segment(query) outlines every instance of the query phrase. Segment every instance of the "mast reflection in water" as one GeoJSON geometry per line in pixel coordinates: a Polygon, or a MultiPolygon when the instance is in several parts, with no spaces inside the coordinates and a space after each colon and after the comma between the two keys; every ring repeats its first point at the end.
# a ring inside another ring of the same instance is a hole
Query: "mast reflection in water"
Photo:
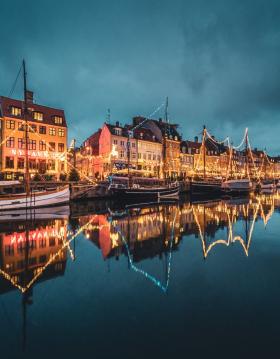
{"type": "MultiPolygon", "coordinates": [[[[190,329],[206,326],[216,333],[227,326],[223,319],[228,318],[230,311],[223,303],[221,307],[222,313],[217,317],[221,324],[220,330],[211,321],[212,315],[205,311],[203,304],[214,306],[213,298],[224,296],[224,300],[233,300],[225,293],[234,291],[234,297],[239,308],[243,299],[248,307],[247,299],[255,296],[259,289],[244,279],[244,271],[256,285],[260,275],[265,277],[263,284],[269,280],[273,283],[267,290],[280,295],[280,290],[275,287],[275,271],[280,269],[274,257],[280,254],[280,244],[275,235],[279,229],[280,194],[254,196],[247,199],[222,200],[200,203],[183,202],[118,208],[114,203],[99,202],[85,203],[73,206],[70,219],[67,211],[60,216],[52,213],[27,221],[21,219],[0,223],[0,275],[0,298],[2,305],[0,316],[5,324],[1,329],[2,354],[21,355],[34,355],[42,343],[39,333],[44,334],[49,341],[53,339],[51,332],[63,331],[63,336],[54,340],[52,349],[45,349],[49,356],[53,349],[60,353],[62,343],[67,354],[89,352],[90,335],[88,331],[94,330],[97,346],[97,357],[105,340],[103,336],[106,331],[112,335],[114,327],[125,331],[129,346],[120,350],[124,354],[131,349],[135,339],[129,329],[131,324],[138,334],[140,329],[150,332],[145,326],[152,317],[159,322],[152,325],[160,331],[154,334],[156,341],[164,343],[161,337],[161,325],[173,324],[174,330],[189,333],[194,344],[199,342],[198,332],[190,329]],[[155,316],[157,305],[166,313],[166,318],[155,316]],[[250,266],[250,262],[245,263],[242,258],[250,257],[251,249],[254,255],[250,266]],[[180,312],[174,309],[188,302],[188,308],[182,307],[180,312]],[[211,256],[209,266],[201,265],[211,256]],[[13,340],[8,334],[14,325],[13,340]],[[255,234],[259,238],[252,250],[255,234]],[[71,346],[74,336],[76,341],[75,349],[71,346]],[[238,283],[244,286],[238,294],[238,283]],[[196,319],[189,315],[194,310],[196,319]],[[191,326],[188,330],[184,318],[191,326]],[[127,326],[120,318],[126,318],[127,326]],[[17,302],[20,294],[21,305],[17,302]],[[202,307],[204,315],[199,312],[202,307]],[[185,318],[184,311],[188,312],[185,318]]],[[[149,343],[149,350],[166,354],[162,347],[149,343]]],[[[233,327],[240,330],[242,312],[242,308],[239,319],[233,327]]],[[[115,351],[106,347],[104,356],[110,356],[115,351]]],[[[261,331],[254,316],[258,336],[261,331]]],[[[207,341],[211,342],[214,333],[210,333],[207,341]]],[[[258,301],[252,305],[259,311],[258,301]]],[[[262,300],[271,301],[262,293],[262,300]]],[[[232,315],[236,315],[236,310],[232,310],[232,315]]],[[[175,334],[169,333],[173,340],[175,334]]]]}

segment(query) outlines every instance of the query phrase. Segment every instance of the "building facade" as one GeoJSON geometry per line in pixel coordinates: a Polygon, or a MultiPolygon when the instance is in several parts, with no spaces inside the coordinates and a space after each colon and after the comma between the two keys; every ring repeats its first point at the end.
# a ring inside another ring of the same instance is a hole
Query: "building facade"
{"type": "MultiPolygon", "coordinates": [[[[26,116],[28,121],[28,146],[29,170],[32,177],[36,173],[43,175],[47,175],[55,179],[59,179],[59,173],[67,173],[67,126],[65,116],[63,110],[47,107],[33,103],[33,93],[28,91],[27,97],[28,99],[26,116]]],[[[13,99],[1,96],[0,101],[1,141],[0,154],[1,158],[0,163],[0,170],[4,179],[23,179],[24,177],[26,163],[25,154],[26,149],[25,132],[24,105],[23,101],[13,99]]]]}

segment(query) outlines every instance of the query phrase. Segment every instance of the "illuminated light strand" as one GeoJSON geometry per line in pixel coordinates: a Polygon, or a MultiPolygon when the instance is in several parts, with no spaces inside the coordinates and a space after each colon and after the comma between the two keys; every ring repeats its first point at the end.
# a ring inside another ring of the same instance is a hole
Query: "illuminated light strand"
{"type": "Polygon", "coordinates": [[[177,216],[178,208],[176,208],[176,210],[172,224],[171,236],[169,254],[168,262],[167,275],[167,279],[165,285],[164,285],[157,279],[152,275],[140,268],[134,265],[129,249],[127,242],[119,227],[115,226],[115,227],[123,242],[125,246],[131,268],[137,273],[141,274],[142,275],[149,280],[158,287],[165,293],[167,292],[169,286],[171,269],[172,252],[173,242],[174,241],[175,223],[177,216]]]}

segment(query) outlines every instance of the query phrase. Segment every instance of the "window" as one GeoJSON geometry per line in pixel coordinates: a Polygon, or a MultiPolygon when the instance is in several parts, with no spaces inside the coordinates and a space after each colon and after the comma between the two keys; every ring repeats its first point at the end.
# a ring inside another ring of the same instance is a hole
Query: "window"
{"type": "Polygon", "coordinates": [[[49,142],[49,151],[53,151],[51,152],[55,151],[56,147],[54,142],[49,142]]]}
{"type": "Polygon", "coordinates": [[[141,153],[138,153],[138,159],[141,159],[141,153]]]}
{"type": "Polygon", "coordinates": [[[118,141],[114,139],[113,142],[113,144],[117,145],[118,143],[118,141]]]}
{"type": "Polygon", "coordinates": [[[55,160],[49,160],[48,163],[48,170],[52,170],[55,171],[55,160]]]}
{"type": "Polygon", "coordinates": [[[136,153],[133,152],[132,155],[132,159],[136,159],[136,153]]]}
{"type": "Polygon", "coordinates": [[[14,168],[14,157],[6,157],[6,168],[12,168],[10,169],[14,168]]]}
{"type": "Polygon", "coordinates": [[[16,107],[12,106],[11,109],[11,114],[14,116],[21,116],[21,112],[22,114],[21,109],[21,108],[16,107]]]}
{"type": "Polygon", "coordinates": [[[36,150],[36,140],[30,140],[29,138],[28,143],[28,149],[31,150],[36,150]]]}
{"type": "Polygon", "coordinates": [[[5,255],[13,256],[14,254],[14,245],[5,245],[5,255]]]}
{"type": "Polygon", "coordinates": [[[120,151],[120,157],[123,158],[124,156],[124,151],[120,151]]]}
{"type": "Polygon", "coordinates": [[[146,154],[143,154],[143,159],[146,160],[146,154]]]}
{"type": "Polygon", "coordinates": [[[39,133],[42,134],[46,134],[46,126],[39,126],[39,133]]]}
{"type": "Polygon", "coordinates": [[[33,118],[38,121],[43,121],[43,113],[35,111],[33,113],[33,118]]]}
{"type": "Polygon", "coordinates": [[[136,146],[135,142],[132,143],[132,148],[135,148],[136,146]]]}
{"type": "Polygon", "coordinates": [[[121,135],[122,132],[121,129],[119,129],[115,128],[114,131],[115,134],[117,135],[121,135]]]}
{"type": "Polygon", "coordinates": [[[64,144],[63,143],[59,143],[58,146],[58,152],[64,152],[64,144]]]}
{"type": "Polygon", "coordinates": [[[56,135],[56,131],[55,128],[51,127],[49,129],[49,135],[55,136],[56,135]]]}
{"type": "Polygon", "coordinates": [[[151,154],[148,154],[148,160],[151,160],[151,154]]]}
{"type": "Polygon", "coordinates": [[[24,158],[18,158],[18,167],[17,165],[18,169],[24,169],[24,165],[25,163],[24,158]]]}
{"type": "Polygon", "coordinates": [[[6,141],[6,147],[9,148],[14,148],[15,140],[15,138],[13,137],[8,137],[6,141]]]}
{"type": "Polygon", "coordinates": [[[19,122],[18,125],[18,130],[20,131],[24,131],[25,129],[24,123],[23,122],[19,122]]]}
{"type": "Polygon", "coordinates": [[[36,169],[36,160],[34,159],[30,159],[29,162],[29,169],[32,170],[36,169]]]}
{"type": "Polygon", "coordinates": [[[153,159],[155,162],[156,158],[156,155],[154,153],[153,155],[153,159]]]}
{"type": "Polygon", "coordinates": [[[65,132],[64,129],[60,128],[58,130],[58,136],[60,137],[64,137],[65,136],[65,132]]]}
{"type": "Polygon", "coordinates": [[[41,140],[39,142],[39,150],[42,151],[46,151],[46,142],[41,140]]]}
{"type": "Polygon", "coordinates": [[[28,129],[32,132],[37,132],[37,126],[38,125],[32,124],[30,125],[31,129],[28,129]]]}
{"type": "Polygon", "coordinates": [[[6,123],[6,128],[9,129],[15,129],[15,121],[13,120],[7,120],[6,123]]]}
{"type": "Polygon", "coordinates": [[[62,124],[63,120],[64,119],[60,116],[54,116],[54,123],[60,125],[62,124]]]}
{"type": "Polygon", "coordinates": [[[126,144],[124,143],[126,142],[122,141],[120,142],[121,146],[124,146],[126,144]]]}
{"type": "Polygon", "coordinates": [[[162,160],[161,159],[161,156],[159,154],[158,156],[158,161],[162,160]]]}
{"type": "Polygon", "coordinates": [[[25,149],[25,140],[23,138],[19,138],[18,141],[18,148],[21,149],[25,149]]]}

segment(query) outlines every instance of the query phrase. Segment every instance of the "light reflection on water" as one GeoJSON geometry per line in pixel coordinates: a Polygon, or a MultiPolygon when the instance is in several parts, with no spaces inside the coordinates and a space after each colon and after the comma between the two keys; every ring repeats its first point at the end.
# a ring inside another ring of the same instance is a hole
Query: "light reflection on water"
{"type": "MultiPolygon", "coordinates": [[[[14,325],[18,328],[13,348],[3,345],[2,353],[35,355],[36,341],[26,334],[34,329],[28,315],[34,301],[36,308],[33,312],[35,318],[44,310],[44,306],[48,307],[63,320],[70,321],[61,315],[60,309],[49,303],[67,301],[72,295],[81,307],[87,308],[91,297],[85,287],[86,278],[91,275],[88,269],[94,260],[93,274],[102,273],[96,280],[96,287],[109,295],[112,303],[119,300],[121,289],[133,297],[140,286],[145,301],[167,295],[179,303],[178,288],[183,288],[181,281],[190,265],[187,260],[194,265],[191,270],[199,266],[198,260],[205,262],[213,254],[217,268],[221,271],[227,266],[220,257],[221,253],[229,263],[235,255],[236,263],[240,263],[240,253],[245,257],[249,257],[256,230],[263,236],[260,246],[277,246],[275,253],[279,254],[280,245],[275,240],[275,234],[279,229],[279,220],[273,223],[271,233],[269,232],[270,220],[279,215],[280,203],[280,194],[258,195],[248,198],[225,200],[220,199],[209,201],[193,203],[186,201],[178,203],[156,204],[149,206],[134,206],[127,208],[113,203],[97,202],[75,204],[72,208],[70,219],[67,210],[60,209],[60,216],[47,213],[26,223],[23,219],[1,222],[0,227],[1,260],[0,265],[0,299],[5,303],[0,311],[0,317],[5,324],[0,331],[4,343],[8,343],[6,328],[11,326],[8,317],[13,317],[14,325]],[[37,286],[40,294],[44,287],[51,302],[40,304],[40,295],[33,292],[37,286]],[[188,248],[192,253],[193,259],[188,255],[183,259],[189,237],[194,250],[188,248]],[[221,248],[231,248],[237,246],[241,249],[237,252],[221,252],[221,248]],[[107,288],[108,272],[111,279],[111,287],[107,288]],[[124,260],[127,264],[127,271],[123,267],[124,260]],[[105,264],[107,273],[102,272],[105,264]],[[157,291],[151,293],[151,287],[157,291]],[[21,305],[17,302],[21,297],[21,305]],[[60,287],[66,288],[61,292],[60,287]],[[17,315],[20,307],[21,314],[17,315]],[[51,288],[53,282],[55,290],[51,288]]],[[[110,316],[105,316],[105,322],[110,326],[114,326],[110,316]]],[[[98,301],[98,293],[94,293],[97,304],[96,310],[103,307],[98,301]]],[[[93,323],[85,321],[84,326],[89,329],[93,323]]],[[[193,279],[190,275],[186,280],[193,286],[193,279]]],[[[90,281],[90,289],[95,288],[95,281],[90,281]]],[[[203,282],[195,284],[203,291],[203,282]]],[[[35,327],[40,332],[42,326],[39,322],[35,327]]],[[[73,319],[71,325],[75,327],[78,321],[73,319]]],[[[130,302],[126,297],[125,301],[128,306],[130,302]]],[[[235,267],[237,275],[242,275],[235,267]]],[[[66,338],[64,344],[70,344],[66,338]]],[[[77,351],[83,351],[78,345],[77,351]]]]}

